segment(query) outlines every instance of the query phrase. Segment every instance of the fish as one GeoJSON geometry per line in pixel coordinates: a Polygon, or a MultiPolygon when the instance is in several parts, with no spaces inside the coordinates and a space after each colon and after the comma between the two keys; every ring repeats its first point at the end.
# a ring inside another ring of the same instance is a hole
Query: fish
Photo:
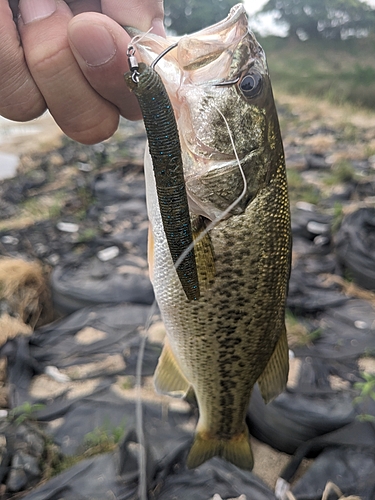
{"type": "Polygon", "coordinates": [[[288,347],[285,324],[285,307],[290,273],[291,243],[290,213],[284,153],[278,119],[264,51],[249,28],[246,12],[241,3],[232,8],[226,19],[191,35],[163,38],[151,33],[142,35],[135,45],[138,57],[147,65],[172,44],[177,43],[158,63],[155,68],[164,83],[172,104],[179,132],[185,184],[188,198],[200,292],[198,300],[189,300],[183,290],[168,247],[161,217],[151,157],[146,147],[145,162],[146,195],[150,224],[148,253],[151,279],[166,331],[166,340],[154,374],[155,389],[162,393],[181,396],[194,392],[199,411],[195,434],[186,463],[189,468],[197,467],[214,456],[218,456],[245,470],[252,470],[254,461],[245,418],[253,388],[257,382],[265,403],[269,402],[284,390],[288,375],[288,347]]]}

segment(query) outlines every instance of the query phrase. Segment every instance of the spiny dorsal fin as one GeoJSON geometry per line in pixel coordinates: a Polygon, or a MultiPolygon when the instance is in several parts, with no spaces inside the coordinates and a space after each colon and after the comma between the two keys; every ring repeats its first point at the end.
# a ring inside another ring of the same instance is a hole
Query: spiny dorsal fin
{"type": "Polygon", "coordinates": [[[167,394],[177,397],[181,397],[185,395],[190,388],[190,384],[182,372],[170,347],[168,340],[166,338],[165,343],[156,368],[154,376],[154,384],[158,393],[167,394]]]}
{"type": "Polygon", "coordinates": [[[273,353],[264,371],[258,380],[260,390],[265,403],[269,402],[280,394],[285,389],[287,381],[289,368],[289,355],[286,331],[284,325],[281,335],[273,353]]]}

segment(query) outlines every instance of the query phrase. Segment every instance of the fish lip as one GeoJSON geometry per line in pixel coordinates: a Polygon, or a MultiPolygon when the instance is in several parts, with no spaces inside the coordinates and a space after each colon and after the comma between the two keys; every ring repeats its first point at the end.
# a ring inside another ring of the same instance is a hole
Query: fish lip
{"type": "MultiPolygon", "coordinates": [[[[209,35],[213,35],[223,31],[228,27],[236,25],[241,17],[245,16],[247,21],[247,16],[246,11],[242,3],[240,3],[233,6],[230,10],[226,18],[210,26],[196,32],[178,37],[164,37],[149,32],[145,33],[131,26],[122,26],[132,39],[130,43],[138,49],[142,61],[149,65],[153,62],[156,56],[171,45],[177,43],[177,46],[181,44],[188,43],[192,40],[209,35]],[[161,51],[156,51],[156,49],[150,50],[151,45],[159,46],[161,51]],[[133,40],[138,36],[140,40],[133,40]]],[[[164,72],[161,66],[164,65],[158,65],[158,70],[163,78],[168,78],[168,71],[164,72]]]]}

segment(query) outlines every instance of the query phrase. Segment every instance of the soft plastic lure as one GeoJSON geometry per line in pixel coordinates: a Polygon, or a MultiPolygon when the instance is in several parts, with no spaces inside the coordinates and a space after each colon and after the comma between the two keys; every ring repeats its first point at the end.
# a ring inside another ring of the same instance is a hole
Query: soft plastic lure
{"type": "Polygon", "coordinates": [[[184,177],[179,136],[173,109],[165,87],[159,75],[154,69],[155,64],[164,54],[160,54],[150,67],[143,63],[138,63],[134,55],[135,49],[129,45],[128,54],[130,71],[124,75],[127,86],[133,91],[137,98],[141,109],[148,139],[149,149],[152,160],[160,211],[167,242],[180,281],[187,298],[191,300],[197,300],[200,296],[198,276],[193,245],[193,236],[184,177]],[[178,264],[180,256],[191,247],[184,259],[178,264]]]}

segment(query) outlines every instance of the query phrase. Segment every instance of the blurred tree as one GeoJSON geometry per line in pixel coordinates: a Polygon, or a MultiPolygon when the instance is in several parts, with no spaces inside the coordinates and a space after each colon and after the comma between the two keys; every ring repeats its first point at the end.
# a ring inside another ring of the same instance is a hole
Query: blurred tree
{"type": "Polygon", "coordinates": [[[328,38],[335,39],[346,38],[349,36],[366,36],[370,33],[375,31],[375,11],[367,4],[359,0],[268,0],[260,13],[275,12],[275,21],[289,25],[289,36],[303,39],[310,38],[328,38]]]}
{"type": "Polygon", "coordinates": [[[231,7],[239,2],[239,0],[164,0],[165,12],[165,16],[166,26],[172,31],[179,35],[181,35],[194,32],[211,25],[225,18],[228,14],[231,7]]]}

